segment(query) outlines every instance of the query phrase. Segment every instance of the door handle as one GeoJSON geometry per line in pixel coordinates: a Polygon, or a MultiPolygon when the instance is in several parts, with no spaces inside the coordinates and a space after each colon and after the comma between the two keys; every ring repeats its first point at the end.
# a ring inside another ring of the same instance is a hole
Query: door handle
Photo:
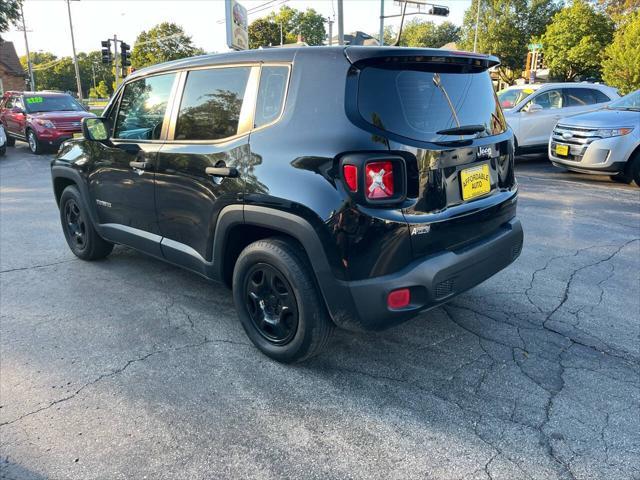
{"type": "Polygon", "coordinates": [[[132,161],[130,162],[129,163],[130,167],[134,168],[135,169],[146,170],[150,169],[152,164],[149,162],[132,161]]]}
{"type": "Polygon", "coordinates": [[[205,170],[206,174],[219,177],[225,177],[236,178],[240,175],[237,169],[233,167],[207,167],[205,170]]]}

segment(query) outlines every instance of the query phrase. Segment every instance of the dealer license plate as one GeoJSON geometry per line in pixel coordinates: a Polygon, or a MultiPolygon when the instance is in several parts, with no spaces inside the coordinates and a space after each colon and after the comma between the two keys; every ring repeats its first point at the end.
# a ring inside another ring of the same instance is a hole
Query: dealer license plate
{"type": "Polygon", "coordinates": [[[556,155],[567,156],[569,152],[569,146],[567,145],[562,145],[558,144],[555,148],[556,155]]]}
{"type": "Polygon", "coordinates": [[[481,196],[490,192],[491,188],[489,169],[488,163],[465,169],[460,172],[460,176],[462,188],[462,192],[463,200],[469,200],[481,196]]]}

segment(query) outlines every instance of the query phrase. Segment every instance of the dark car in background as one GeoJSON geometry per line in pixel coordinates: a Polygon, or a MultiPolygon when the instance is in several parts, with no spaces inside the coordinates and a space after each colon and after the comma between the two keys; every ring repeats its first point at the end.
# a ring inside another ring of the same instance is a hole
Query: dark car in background
{"type": "Polygon", "coordinates": [[[266,355],[283,362],[302,360],[320,352],[335,325],[352,330],[380,330],[403,322],[468,290],[512,263],[522,251],[523,231],[516,214],[517,194],[513,139],[495,95],[488,69],[498,64],[496,57],[442,50],[348,46],[253,50],[179,60],[140,70],[126,79],[100,118],[86,118],[83,123],[84,139],[65,142],[51,166],[54,190],[64,234],[71,251],[83,260],[107,257],[115,244],[123,244],[231,286],[240,321],[250,339],[266,355]]]}
{"type": "Polygon", "coordinates": [[[39,154],[48,149],[57,149],[63,141],[70,139],[81,134],[81,122],[83,118],[96,116],[88,111],[70,94],[54,92],[27,92],[7,91],[0,101],[0,122],[4,127],[7,138],[7,143],[10,147],[18,140],[27,142],[32,153],[39,154]]]}

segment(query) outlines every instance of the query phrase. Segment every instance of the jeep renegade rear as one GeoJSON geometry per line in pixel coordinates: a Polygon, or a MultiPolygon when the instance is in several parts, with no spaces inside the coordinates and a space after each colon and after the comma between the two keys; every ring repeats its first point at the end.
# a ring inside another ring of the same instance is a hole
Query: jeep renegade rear
{"type": "Polygon", "coordinates": [[[109,255],[114,243],[122,243],[230,286],[241,323],[253,343],[268,356],[284,362],[306,359],[322,349],[335,325],[352,330],[388,328],[445,302],[508,266],[521,252],[523,234],[516,213],[517,188],[513,172],[513,142],[494,93],[488,69],[499,62],[493,57],[441,50],[364,47],[309,47],[294,49],[268,49],[199,57],[159,65],[134,73],[116,93],[102,118],[84,120],[85,139],[66,142],[51,167],[65,238],[75,255],[88,261],[109,255]]]}

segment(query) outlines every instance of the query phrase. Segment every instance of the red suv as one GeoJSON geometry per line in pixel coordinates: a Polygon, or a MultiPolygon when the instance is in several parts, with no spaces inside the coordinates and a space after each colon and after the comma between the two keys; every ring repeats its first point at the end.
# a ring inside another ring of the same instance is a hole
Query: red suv
{"type": "Polygon", "coordinates": [[[84,117],[95,116],[86,111],[84,107],[70,95],[65,93],[45,92],[23,92],[9,91],[4,94],[0,103],[0,122],[4,127],[7,137],[7,145],[12,146],[16,140],[26,141],[32,153],[40,154],[48,147],[57,149],[63,141],[72,138],[81,134],[81,122],[84,117]]]}

